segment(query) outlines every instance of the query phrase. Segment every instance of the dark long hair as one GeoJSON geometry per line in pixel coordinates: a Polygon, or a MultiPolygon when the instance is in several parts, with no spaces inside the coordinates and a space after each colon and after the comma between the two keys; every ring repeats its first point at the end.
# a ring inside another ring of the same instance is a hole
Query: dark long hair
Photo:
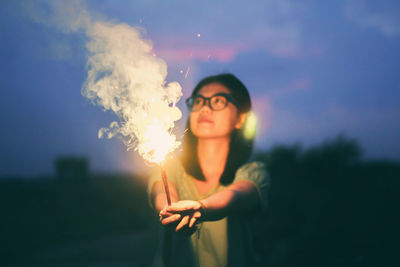
{"type": "MultiPolygon", "coordinates": [[[[228,156],[224,170],[220,180],[221,184],[226,185],[231,184],[238,168],[249,160],[252,152],[254,140],[254,135],[250,138],[245,137],[244,132],[245,126],[240,129],[236,129],[232,131],[228,156]]],[[[194,89],[192,93],[192,96],[196,95],[200,89],[209,84],[216,83],[223,85],[228,89],[238,104],[239,113],[248,113],[251,109],[251,102],[248,90],[240,80],[232,74],[221,74],[207,77],[200,81],[194,89]]],[[[188,119],[187,126],[183,139],[183,148],[182,163],[187,173],[198,179],[203,180],[205,179],[198,160],[197,153],[197,137],[194,136],[190,128],[190,119],[188,119]]]]}

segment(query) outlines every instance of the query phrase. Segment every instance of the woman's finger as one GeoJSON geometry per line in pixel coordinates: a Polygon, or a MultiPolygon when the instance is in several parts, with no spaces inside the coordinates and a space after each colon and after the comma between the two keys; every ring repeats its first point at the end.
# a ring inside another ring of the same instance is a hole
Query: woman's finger
{"type": "Polygon", "coordinates": [[[163,218],[161,221],[162,225],[166,225],[177,221],[181,218],[181,215],[180,214],[176,214],[171,216],[170,216],[166,218],[163,218]]]}
{"type": "Polygon", "coordinates": [[[190,228],[194,225],[197,220],[197,219],[201,217],[201,212],[199,211],[195,211],[197,212],[194,212],[191,219],[190,218],[189,227],[190,228]]]}
{"type": "Polygon", "coordinates": [[[201,207],[199,203],[196,201],[187,200],[183,200],[172,204],[171,206],[166,207],[166,211],[169,212],[180,212],[184,211],[197,210],[201,207]]]}
{"type": "Polygon", "coordinates": [[[160,218],[165,218],[173,215],[177,213],[173,213],[165,211],[164,212],[160,212],[159,215],[160,218]]]}
{"type": "Polygon", "coordinates": [[[193,215],[193,217],[200,218],[202,214],[200,211],[195,211],[193,215]]]}
{"type": "Polygon", "coordinates": [[[189,220],[189,216],[187,215],[185,216],[184,216],[177,226],[176,229],[176,231],[178,231],[187,224],[189,220]]]}
{"type": "Polygon", "coordinates": [[[167,208],[167,212],[178,212],[190,210],[192,209],[192,207],[185,205],[180,205],[176,204],[178,205],[172,205],[167,208]]]}
{"type": "Polygon", "coordinates": [[[197,219],[196,217],[192,217],[190,220],[189,224],[189,228],[191,228],[195,223],[197,219]]]}

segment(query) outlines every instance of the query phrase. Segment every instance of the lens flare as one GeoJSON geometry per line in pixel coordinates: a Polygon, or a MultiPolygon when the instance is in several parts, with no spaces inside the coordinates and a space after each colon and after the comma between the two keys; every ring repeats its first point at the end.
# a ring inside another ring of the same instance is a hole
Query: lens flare
{"type": "Polygon", "coordinates": [[[257,125],[258,120],[256,116],[253,112],[251,112],[247,114],[247,117],[246,122],[244,126],[244,137],[249,140],[255,137],[257,125]]]}

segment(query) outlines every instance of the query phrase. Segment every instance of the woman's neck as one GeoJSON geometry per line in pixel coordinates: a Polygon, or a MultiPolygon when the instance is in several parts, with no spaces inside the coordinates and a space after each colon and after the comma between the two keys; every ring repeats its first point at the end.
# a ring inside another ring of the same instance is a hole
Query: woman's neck
{"type": "Polygon", "coordinates": [[[197,149],[198,161],[207,182],[214,182],[218,181],[223,173],[229,151],[230,142],[230,138],[222,138],[218,139],[198,139],[197,149]]]}

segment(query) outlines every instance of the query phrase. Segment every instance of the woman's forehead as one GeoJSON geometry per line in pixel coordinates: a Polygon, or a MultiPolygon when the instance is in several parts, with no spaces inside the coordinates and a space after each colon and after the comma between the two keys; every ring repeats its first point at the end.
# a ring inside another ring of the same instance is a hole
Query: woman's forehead
{"type": "Polygon", "coordinates": [[[209,97],[218,93],[230,93],[229,89],[224,86],[224,85],[217,83],[213,83],[203,86],[198,92],[198,94],[200,94],[206,97],[209,97]]]}

